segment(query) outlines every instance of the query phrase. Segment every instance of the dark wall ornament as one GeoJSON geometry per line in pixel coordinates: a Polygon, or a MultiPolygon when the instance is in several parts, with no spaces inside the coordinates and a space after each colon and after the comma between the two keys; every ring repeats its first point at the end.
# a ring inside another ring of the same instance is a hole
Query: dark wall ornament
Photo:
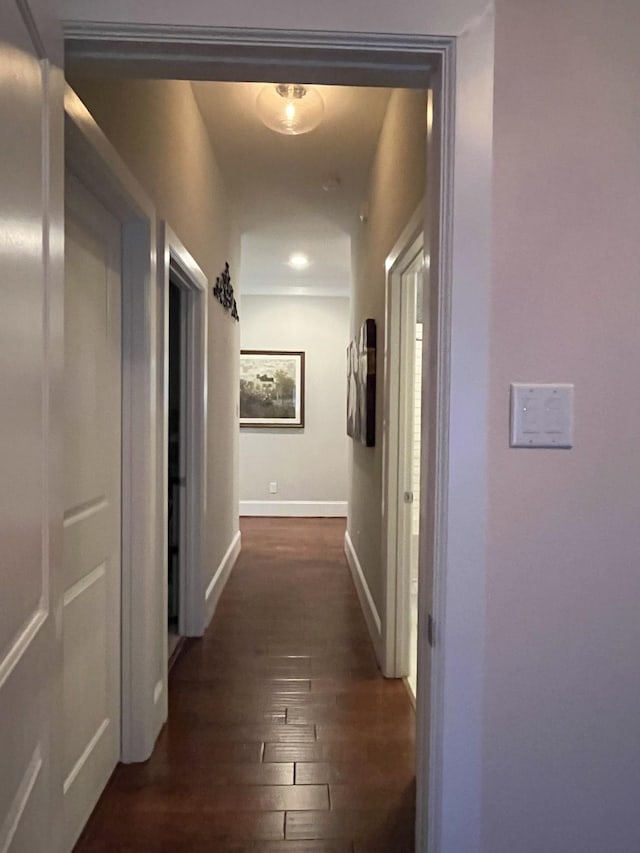
{"type": "Polygon", "coordinates": [[[376,361],[376,324],[374,319],[365,319],[358,336],[352,341],[347,349],[347,435],[369,447],[375,446],[376,361]]]}
{"type": "Polygon", "coordinates": [[[228,262],[225,262],[225,267],[221,275],[217,277],[216,282],[213,288],[213,294],[232,317],[239,322],[239,316],[231,280],[228,262]]]}

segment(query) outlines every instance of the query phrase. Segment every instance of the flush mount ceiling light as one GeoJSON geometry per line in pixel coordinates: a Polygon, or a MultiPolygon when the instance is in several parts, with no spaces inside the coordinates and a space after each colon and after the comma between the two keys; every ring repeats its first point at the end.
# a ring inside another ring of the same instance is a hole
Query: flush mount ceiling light
{"type": "Polygon", "coordinates": [[[269,128],[279,133],[287,135],[298,135],[306,133],[316,128],[322,119],[324,112],[324,103],[322,97],[316,89],[299,84],[266,85],[260,92],[257,99],[257,111],[264,124],[269,128]]]}
{"type": "Polygon", "coordinates": [[[341,185],[341,179],[337,176],[329,176],[324,179],[321,185],[323,191],[327,193],[334,193],[339,189],[341,185]]]}
{"type": "Polygon", "coordinates": [[[310,259],[306,254],[299,252],[292,254],[287,262],[288,266],[293,269],[299,271],[307,269],[310,265],[310,259]]]}

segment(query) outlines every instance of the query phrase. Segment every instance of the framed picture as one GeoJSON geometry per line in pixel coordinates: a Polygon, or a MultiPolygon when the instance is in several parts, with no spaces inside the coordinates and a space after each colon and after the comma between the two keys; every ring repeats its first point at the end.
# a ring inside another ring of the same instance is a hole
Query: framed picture
{"type": "Polygon", "coordinates": [[[376,325],[374,319],[366,319],[362,325],[359,336],[350,343],[347,349],[347,435],[369,447],[375,446],[375,407],[376,385],[376,325]]]}
{"type": "Polygon", "coordinates": [[[304,378],[305,356],[304,352],[253,350],[242,350],[240,358],[240,428],[304,428],[304,378]]]}

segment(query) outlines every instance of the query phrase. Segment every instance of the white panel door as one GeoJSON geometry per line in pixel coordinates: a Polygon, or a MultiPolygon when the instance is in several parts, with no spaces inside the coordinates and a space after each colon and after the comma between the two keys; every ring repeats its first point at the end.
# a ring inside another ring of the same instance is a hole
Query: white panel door
{"type": "Polygon", "coordinates": [[[52,752],[56,752],[58,712],[56,688],[60,678],[60,642],[55,619],[59,596],[56,577],[62,521],[61,505],[55,493],[59,448],[56,442],[57,416],[52,410],[62,358],[62,185],[62,108],[61,41],[57,43],[55,22],[43,16],[45,2],[4,0],[0,4],[0,484],[0,721],[0,853],[57,853],[59,837],[55,821],[61,802],[52,752]]]}
{"type": "Polygon", "coordinates": [[[120,755],[121,503],[121,225],[76,178],[68,174],[66,184],[65,225],[65,339],[64,385],[65,417],[64,609],[63,613],[64,661],[64,795],[65,837],[68,849],[74,844],[117,762],[120,755]]]}
{"type": "Polygon", "coordinates": [[[420,547],[421,480],[422,404],[422,321],[422,282],[423,255],[421,250],[400,276],[400,336],[401,342],[400,365],[399,421],[398,556],[398,644],[400,670],[407,675],[409,686],[415,699],[417,690],[418,614],[418,575],[420,547]]]}

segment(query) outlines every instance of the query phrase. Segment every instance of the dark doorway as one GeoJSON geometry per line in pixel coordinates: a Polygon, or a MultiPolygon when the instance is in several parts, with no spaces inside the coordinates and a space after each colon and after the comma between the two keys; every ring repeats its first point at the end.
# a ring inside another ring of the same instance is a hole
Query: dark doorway
{"type": "Polygon", "coordinates": [[[183,474],[184,420],[183,414],[184,402],[184,356],[182,320],[183,312],[182,308],[183,292],[174,282],[170,280],[169,297],[169,355],[168,378],[168,557],[168,651],[170,660],[177,648],[181,634],[180,615],[181,602],[180,597],[181,578],[180,565],[184,544],[182,540],[183,524],[182,525],[184,480],[183,474]]]}

